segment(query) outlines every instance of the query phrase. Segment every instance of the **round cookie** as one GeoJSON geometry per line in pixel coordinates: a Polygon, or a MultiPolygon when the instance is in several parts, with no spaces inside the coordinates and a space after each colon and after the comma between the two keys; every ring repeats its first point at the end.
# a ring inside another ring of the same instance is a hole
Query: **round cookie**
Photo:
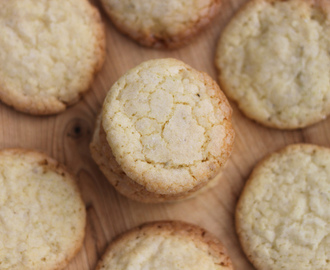
{"type": "Polygon", "coordinates": [[[22,112],[38,115],[44,115],[58,113],[65,110],[67,106],[77,102],[81,94],[90,88],[96,72],[100,70],[105,58],[105,35],[99,12],[86,0],[69,0],[65,1],[49,0],[0,0],[0,100],[22,112]]]}
{"type": "Polygon", "coordinates": [[[156,0],[151,1],[141,0],[129,1],[131,0],[102,0],[103,7],[117,28],[141,44],[147,46],[158,48],[175,48],[188,42],[192,36],[193,36],[206,26],[218,12],[220,10],[221,0],[192,1],[176,0],[170,0],[166,1],[156,0]]]}
{"type": "Polygon", "coordinates": [[[144,62],[126,73],[111,88],[104,102],[100,119],[97,124],[91,147],[92,156],[110,182],[120,192],[129,198],[145,202],[155,202],[181,199],[190,196],[205,185],[220,172],[230,155],[233,147],[234,133],[231,122],[231,108],[226,98],[215,82],[206,74],[193,69],[179,60],[171,59],[157,59],[144,62]],[[113,173],[118,177],[113,177],[113,173]]]}
{"type": "Polygon", "coordinates": [[[307,270],[321,270],[330,269],[330,149],[314,145],[305,144],[289,145],[278,152],[272,154],[257,165],[246,184],[237,206],[236,213],[236,229],[244,251],[249,259],[257,269],[264,270],[296,269],[307,270]]]}
{"type": "Polygon", "coordinates": [[[140,270],[141,269],[149,269],[198,270],[202,269],[215,270],[228,270],[233,269],[232,264],[224,247],[212,234],[197,226],[179,221],[159,221],[144,224],[123,234],[114,240],[109,246],[103,257],[97,265],[96,270],[117,269],[125,270],[130,269],[140,270]]]}
{"type": "Polygon", "coordinates": [[[232,19],[223,32],[220,38],[216,54],[216,64],[219,70],[220,85],[228,96],[236,101],[240,109],[249,117],[266,126],[282,129],[291,129],[302,128],[324,119],[330,112],[330,75],[329,71],[330,57],[328,50],[330,46],[330,2],[325,0],[251,0],[232,19]]]}
{"type": "Polygon", "coordinates": [[[49,270],[62,269],[72,259],[82,246],[85,232],[86,214],[84,205],[76,183],[72,176],[54,160],[44,154],[34,151],[19,149],[0,150],[0,268],[4,270],[14,269],[27,270],[38,269],[49,270]]]}

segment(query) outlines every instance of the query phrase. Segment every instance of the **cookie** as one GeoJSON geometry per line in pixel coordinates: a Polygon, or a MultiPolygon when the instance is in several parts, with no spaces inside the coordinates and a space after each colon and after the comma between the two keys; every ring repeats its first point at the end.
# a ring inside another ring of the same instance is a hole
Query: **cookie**
{"type": "Polygon", "coordinates": [[[236,229],[244,251],[249,259],[258,270],[296,269],[311,270],[321,270],[330,269],[330,149],[310,144],[297,144],[288,146],[278,152],[272,154],[257,165],[246,184],[237,206],[236,213],[236,229]]]}
{"type": "Polygon", "coordinates": [[[87,0],[70,0],[66,1],[48,0],[14,0],[8,1],[0,0],[0,100],[20,111],[31,114],[40,115],[54,114],[64,111],[66,107],[78,101],[82,93],[88,90],[92,83],[96,72],[100,70],[105,58],[105,38],[104,27],[97,9],[92,6],[87,0]]]}
{"type": "Polygon", "coordinates": [[[235,101],[246,116],[266,126],[281,129],[291,129],[302,128],[315,123],[325,118],[330,112],[330,74],[328,70],[330,63],[330,55],[328,51],[330,44],[330,2],[325,0],[252,0],[247,3],[233,18],[223,32],[220,38],[216,54],[216,64],[219,70],[219,77],[220,85],[228,96],[235,101]]]}
{"type": "Polygon", "coordinates": [[[17,149],[0,150],[0,269],[17,269],[28,270],[35,269],[52,270],[64,268],[80,249],[82,245],[85,232],[86,214],[84,205],[76,183],[72,176],[54,160],[44,154],[29,150],[17,149]]]}
{"type": "Polygon", "coordinates": [[[125,270],[126,269],[133,269],[137,270],[144,269],[166,269],[181,270],[185,269],[194,270],[206,269],[210,270],[217,269],[228,270],[233,269],[232,264],[224,247],[213,235],[198,226],[179,221],[159,221],[144,224],[123,234],[111,242],[103,257],[97,265],[96,270],[117,269],[125,270]]]}
{"type": "Polygon", "coordinates": [[[172,59],[157,59],[147,61],[130,70],[114,84],[107,95],[102,108],[101,118],[97,125],[91,145],[92,156],[109,180],[119,192],[133,199],[145,202],[155,202],[185,198],[203,187],[220,172],[230,155],[233,147],[234,137],[234,132],[231,121],[231,108],[226,98],[218,86],[207,74],[198,71],[178,60],[172,59]],[[111,173],[117,174],[116,179],[112,178],[111,173]]]}
{"type": "Polygon", "coordinates": [[[112,21],[118,29],[132,38],[142,45],[158,48],[175,48],[187,43],[190,39],[208,25],[215,15],[219,12],[221,5],[221,0],[191,1],[187,2],[183,0],[175,0],[165,1],[155,0],[151,1],[139,0],[132,1],[126,0],[116,1],[118,0],[102,0],[103,7],[112,21]]]}

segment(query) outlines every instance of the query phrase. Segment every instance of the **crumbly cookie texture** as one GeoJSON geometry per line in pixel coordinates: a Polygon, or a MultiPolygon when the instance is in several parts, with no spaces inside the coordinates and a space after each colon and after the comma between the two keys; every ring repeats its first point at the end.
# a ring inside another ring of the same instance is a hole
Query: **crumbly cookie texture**
{"type": "Polygon", "coordinates": [[[65,1],[49,0],[14,0],[8,1],[0,0],[0,99],[5,103],[22,112],[40,115],[58,113],[64,110],[69,105],[77,102],[81,94],[89,88],[96,72],[100,69],[104,61],[105,49],[105,39],[104,28],[98,10],[91,5],[87,0],[69,0],[65,1]]]}
{"type": "Polygon", "coordinates": [[[239,200],[236,211],[236,229],[245,253],[257,269],[264,270],[296,269],[307,270],[324,270],[330,268],[330,149],[312,145],[297,144],[299,145],[291,145],[276,153],[272,154],[260,163],[253,171],[247,183],[239,200]]]}
{"type": "Polygon", "coordinates": [[[219,12],[221,5],[221,0],[194,0],[188,2],[184,0],[170,0],[166,1],[156,0],[151,1],[141,0],[101,0],[105,10],[116,26],[123,32],[143,45],[159,48],[173,48],[184,44],[204,27],[209,24],[213,17],[219,12]]]}
{"type": "Polygon", "coordinates": [[[75,181],[57,162],[43,154],[37,152],[20,149],[9,149],[0,151],[0,268],[4,270],[12,270],[16,269],[33,270],[41,269],[45,270],[61,269],[65,267],[70,259],[76,254],[82,245],[85,232],[85,221],[86,217],[85,208],[75,181]]]}
{"type": "Polygon", "coordinates": [[[136,270],[149,269],[198,270],[202,269],[215,270],[228,270],[233,269],[231,262],[224,247],[215,237],[201,228],[187,223],[176,221],[160,221],[145,224],[128,232],[125,233],[111,243],[102,259],[98,264],[96,270],[104,270],[108,269],[117,270],[125,270],[132,269],[136,270]]]}
{"type": "Polygon", "coordinates": [[[110,90],[104,102],[102,112],[102,125],[113,154],[121,168],[129,178],[143,186],[149,191],[160,194],[174,194],[188,191],[214,177],[227,160],[232,150],[234,138],[234,133],[231,122],[231,108],[226,98],[215,82],[206,74],[193,69],[179,60],[171,59],[158,59],[145,62],[134,68],[119,79],[110,90]]]}
{"type": "Polygon", "coordinates": [[[220,39],[217,50],[216,63],[220,73],[219,78],[221,86],[227,95],[238,103],[239,108],[249,117],[267,126],[282,129],[292,129],[304,127],[324,119],[330,112],[330,75],[329,71],[330,59],[329,49],[330,43],[330,3],[326,0],[291,0],[287,1],[275,0],[252,0],[233,18],[224,31],[220,39]]]}
{"type": "Polygon", "coordinates": [[[90,144],[90,149],[92,157],[108,180],[115,188],[118,192],[127,197],[134,200],[146,203],[152,203],[176,201],[190,198],[216,185],[221,179],[220,173],[210,181],[202,183],[196,186],[192,189],[184,192],[169,194],[161,194],[148,191],[145,186],[139,184],[128,177],[117,162],[106,139],[106,135],[101,123],[101,118],[99,114],[92,140],[90,144]]]}

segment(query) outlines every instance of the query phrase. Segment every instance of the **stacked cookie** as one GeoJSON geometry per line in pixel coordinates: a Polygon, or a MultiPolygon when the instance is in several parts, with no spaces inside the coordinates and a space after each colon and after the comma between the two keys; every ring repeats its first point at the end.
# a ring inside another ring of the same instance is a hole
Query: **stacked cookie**
{"type": "Polygon", "coordinates": [[[144,202],[156,202],[182,199],[192,195],[205,186],[218,174],[225,164],[232,150],[234,138],[234,133],[231,122],[231,108],[226,98],[215,82],[206,74],[195,70],[182,62],[174,59],[160,59],[147,61],[129,71],[112,86],[104,102],[91,145],[91,152],[94,159],[107,178],[119,192],[132,199],[144,202]]]}

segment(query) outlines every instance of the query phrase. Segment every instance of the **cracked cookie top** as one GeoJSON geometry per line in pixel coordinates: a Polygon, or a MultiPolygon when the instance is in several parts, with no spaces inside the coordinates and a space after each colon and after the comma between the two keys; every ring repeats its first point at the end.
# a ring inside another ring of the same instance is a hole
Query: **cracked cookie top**
{"type": "Polygon", "coordinates": [[[234,139],[234,133],[231,122],[231,108],[226,98],[218,86],[207,74],[197,71],[180,61],[173,59],[158,59],[144,62],[128,72],[117,81],[110,90],[103,104],[102,117],[102,124],[107,136],[107,140],[116,159],[123,170],[131,179],[144,186],[149,191],[164,194],[168,194],[188,191],[198,185],[204,183],[214,176],[225,163],[231,153],[234,139]]]}
{"type": "Polygon", "coordinates": [[[280,151],[272,154],[257,165],[246,184],[237,206],[236,213],[236,228],[242,245],[247,256],[257,269],[271,269],[275,270],[286,269],[321,270],[330,269],[330,149],[314,145],[305,144],[289,145],[280,151]]]}
{"type": "Polygon", "coordinates": [[[115,25],[123,32],[143,45],[161,48],[170,48],[177,47],[187,42],[187,40],[201,30],[205,26],[210,23],[211,19],[217,14],[220,9],[222,0],[192,0],[188,1],[182,0],[169,0],[165,1],[159,0],[106,0],[102,0],[103,6],[115,25]]]}
{"type": "Polygon", "coordinates": [[[82,245],[85,233],[85,222],[86,217],[85,208],[76,183],[72,176],[54,160],[41,153],[29,150],[19,149],[0,150],[0,269],[5,270],[22,269],[26,270],[43,269],[48,270],[64,268],[68,262],[78,251],[82,245]]]}
{"type": "Polygon", "coordinates": [[[233,270],[232,264],[226,250],[221,243],[216,237],[198,226],[179,221],[158,221],[144,224],[125,233],[120,236],[111,243],[103,257],[96,267],[96,270],[102,270],[119,269],[123,270],[132,269],[136,270],[149,269],[193,270],[199,270],[203,269],[212,270],[233,270]]]}
{"type": "Polygon", "coordinates": [[[103,25],[98,11],[86,0],[69,0],[65,1],[49,0],[0,0],[0,100],[16,109],[27,113],[41,115],[58,113],[65,110],[66,106],[77,102],[81,93],[86,91],[90,86],[96,73],[102,66],[104,59],[105,39],[103,25]]]}
{"type": "Polygon", "coordinates": [[[240,109],[249,117],[267,126],[282,129],[292,129],[304,127],[324,119],[330,112],[330,74],[329,70],[330,60],[330,3],[326,0],[254,0],[247,3],[230,22],[223,32],[218,44],[216,62],[219,72],[220,85],[228,96],[237,102],[240,109]]]}

